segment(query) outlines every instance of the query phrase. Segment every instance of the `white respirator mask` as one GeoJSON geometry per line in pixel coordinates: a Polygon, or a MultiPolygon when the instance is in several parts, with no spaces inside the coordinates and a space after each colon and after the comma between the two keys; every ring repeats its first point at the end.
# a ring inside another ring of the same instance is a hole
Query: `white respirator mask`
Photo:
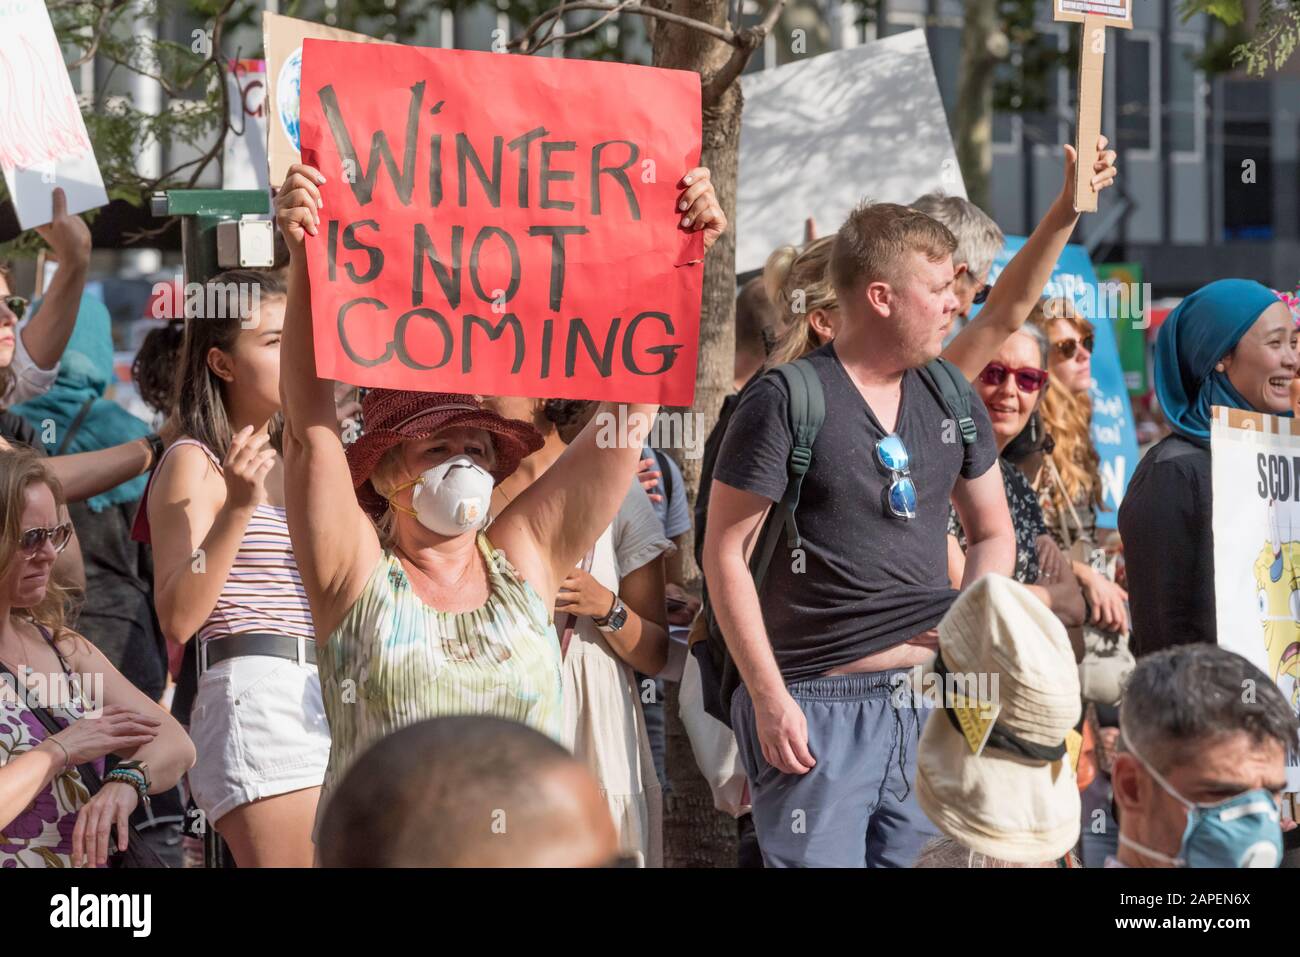
{"type": "Polygon", "coordinates": [[[394,508],[416,517],[419,522],[433,532],[450,537],[485,527],[490,519],[490,501],[495,482],[492,475],[475,463],[469,455],[454,456],[422,473],[418,478],[397,487],[388,495],[388,502],[394,508]],[[400,505],[393,500],[398,492],[413,485],[412,508],[400,505]]]}

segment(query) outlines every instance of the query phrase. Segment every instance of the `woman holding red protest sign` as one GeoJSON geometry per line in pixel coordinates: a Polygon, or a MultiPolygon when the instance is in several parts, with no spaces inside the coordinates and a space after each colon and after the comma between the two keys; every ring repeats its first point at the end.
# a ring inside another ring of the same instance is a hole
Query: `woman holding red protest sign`
{"type": "MultiPolygon", "coordinates": [[[[317,377],[306,242],[318,242],[323,176],[313,167],[294,165],[276,199],[277,221],[290,249],[289,292],[282,363],[287,481],[300,492],[289,502],[289,526],[320,641],[322,685],[333,741],[325,792],[369,745],[393,730],[423,718],[452,713],[481,713],[514,719],[561,738],[561,662],[551,614],[564,581],[610,522],[627,494],[639,461],[644,434],[600,444],[596,422],[588,424],[550,468],[491,520],[492,489],[542,444],[533,426],[489,412],[475,396],[376,389],[367,395],[362,409],[367,432],[345,451],[338,432],[332,382],[317,377]]],[[[694,169],[683,178],[677,214],[681,227],[703,232],[706,249],[726,227],[706,169],[694,169]]],[[[649,427],[655,407],[635,405],[623,421],[649,427]]]]}

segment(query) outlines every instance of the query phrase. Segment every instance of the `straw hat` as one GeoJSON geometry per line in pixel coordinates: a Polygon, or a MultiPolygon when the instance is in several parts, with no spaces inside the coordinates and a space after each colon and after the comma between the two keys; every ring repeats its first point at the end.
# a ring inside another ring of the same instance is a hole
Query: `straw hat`
{"type": "Polygon", "coordinates": [[[1044,863],[1065,855],[1079,839],[1081,806],[1075,775],[1064,747],[1065,736],[1080,719],[1081,705],[1077,665],[1065,630],[1055,615],[1021,584],[1001,576],[986,576],[959,596],[939,625],[939,658],[935,669],[955,675],[982,675],[1000,709],[987,742],[978,756],[973,753],[952,712],[942,708],[929,716],[918,750],[917,790],[919,805],[946,834],[976,851],[1013,863],[1044,863]]]}
{"type": "Polygon", "coordinates": [[[373,517],[381,516],[388,504],[368,480],[376,465],[388,450],[404,441],[426,439],[445,429],[459,427],[482,429],[492,433],[496,455],[496,465],[491,474],[498,483],[515,471],[523,458],[539,449],[545,440],[530,423],[503,417],[483,407],[476,397],[464,394],[432,393],[404,390],[374,389],[366,394],[361,407],[365,433],[347,448],[347,459],[359,503],[373,517]]]}

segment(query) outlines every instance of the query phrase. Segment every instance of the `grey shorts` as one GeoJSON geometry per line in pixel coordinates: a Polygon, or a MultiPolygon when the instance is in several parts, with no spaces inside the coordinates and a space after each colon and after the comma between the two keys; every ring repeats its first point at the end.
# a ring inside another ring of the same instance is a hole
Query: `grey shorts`
{"type": "Polygon", "coordinates": [[[895,687],[910,674],[906,668],[882,672],[817,678],[791,683],[787,689],[806,715],[809,749],[817,764],[803,776],[780,772],[765,760],[756,734],[752,700],[742,684],[732,701],[732,719],[741,758],[750,782],[754,821],[765,864],[770,867],[910,867],[925,843],[940,833],[918,806],[913,787],[918,742],[929,708],[913,707],[910,693],[901,707],[895,706],[895,687]]]}

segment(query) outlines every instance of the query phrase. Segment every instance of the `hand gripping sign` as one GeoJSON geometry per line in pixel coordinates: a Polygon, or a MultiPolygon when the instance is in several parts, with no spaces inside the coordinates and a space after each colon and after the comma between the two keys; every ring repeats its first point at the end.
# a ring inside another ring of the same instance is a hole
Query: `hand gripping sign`
{"type": "Polygon", "coordinates": [[[301,95],[302,155],[325,176],[319,234],[307,239],[318,375],[355,384],[433,391],[691,404],[694,389],[702,275],[703,235],[679,229],[676,205],[682,174],[699,164],[701,126],[699,78],[693,73],[607,63],[307,39],[304,44],[301,95]]]}
{"type": "Polygon", "coordinates": [[[1098,153],[1096,146],[1100,134],[1106,26],[1132,29],[1132,0],[1054,0],[1054,19],[1058,21],[1080,22],[1082,26],[1078,83],[1076,135],[1075,147],[1077,154],[1074,208],[1077,212],[1096,211],[1098,194],[1092,190],[1090,183],[1098,153]]]}

